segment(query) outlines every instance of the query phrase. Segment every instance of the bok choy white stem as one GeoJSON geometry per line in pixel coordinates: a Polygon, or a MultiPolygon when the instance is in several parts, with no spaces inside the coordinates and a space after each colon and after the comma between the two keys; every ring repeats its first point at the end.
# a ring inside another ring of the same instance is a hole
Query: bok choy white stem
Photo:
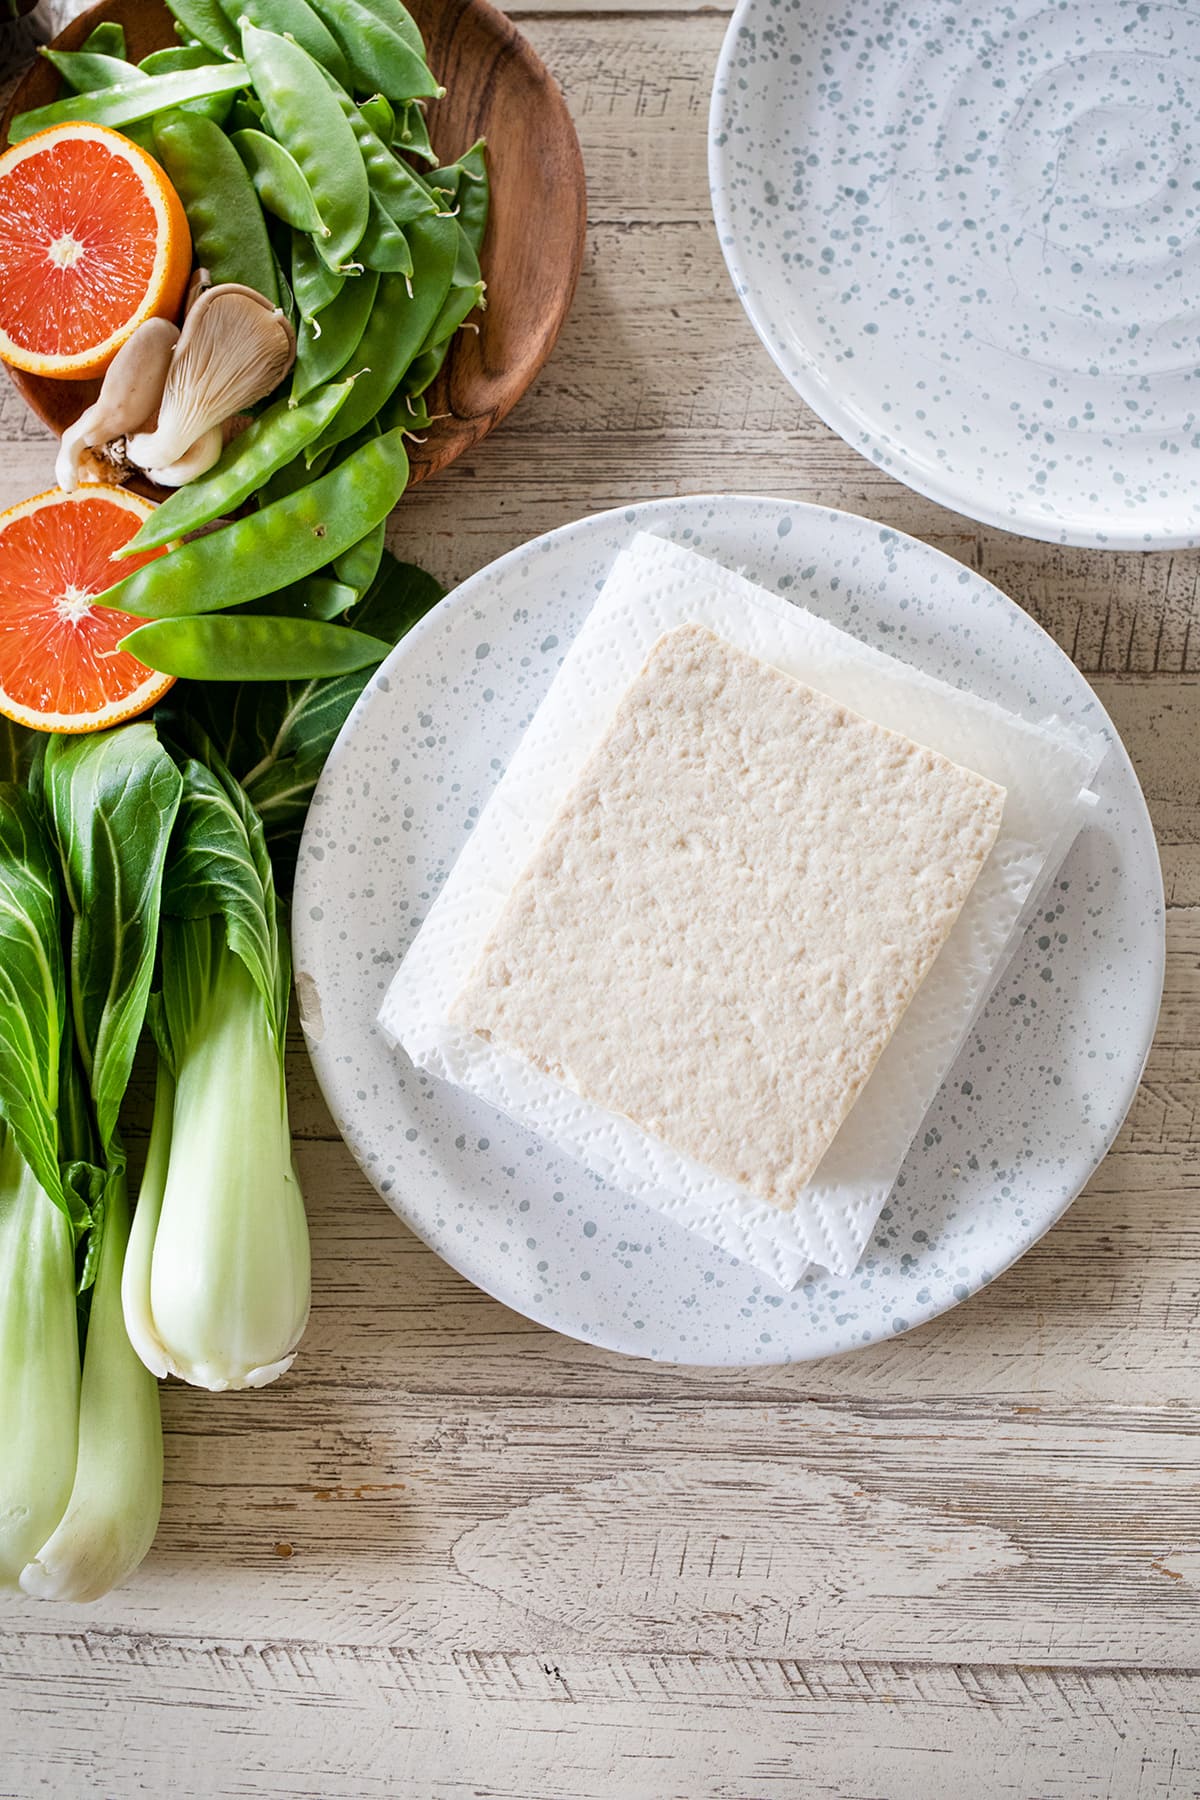
{"type": "Polygon", "coordinates": [[[123,1176],[110,1185],[106,1197],[103,1234],[91,1299],[78,1408],[78,1446],[69,1501],[55,1529],[20,1571],[20,1585],[30,1596],[87,1603],[103,1596],[143,1560],[156,1534],[162,1503],[163,1454],[160,1410],[156,1382],[139,1360],[126,1334],[121,1307],[121,1273],[129,1229],[129,1204],[123,1176]]]}
{"type": "Polygon", "coordinates": [[[59,1091],[66,1009],[59,887],[52,854],[32,799],[11,782],[0,783],[0,1582],[14,1587],[25,1564],[56,1527],[70,1495],[76,1461],[80,1377],[76,1295],[76,1241],[89,1222],[87,1209],[63,1180],[59,1160],[59,1091]]]}
{"type": "Polygon", "coordinates": [[[137,1567],[153,1538],[161,1502],[162,1453],[157,1390],[125,1336],[119,1289],[129,1218],[118,1113],[144,1017],[155,952],[163,859],[180,792],[180,777],[147,724],[80,740],[50,739],[34,765],[34,793],[0,783],[0,1581],[42,1598],[96,1599],[137,1567]],[[64,964],[62,894],[70,904],[69,979],[64,964]]]}
{"type": "Polygon", "coordinates": [[[287,948],[261,823],[236,781],[212,753],[212,768],[196,759],[185,764],[179,821],[164,884],[160,997],[152,1018],[164,1067],[157,1089],[151,1163],[125,1265],[123,1294],[128,1335],[150,1368],[214,1390],[263,1386],[289,1367],[308,1317],[310,1282],[309,1243],[303,1200],[292,1160],[283,1059],[290,972],[287,948]],[[159,1189],[163,1147],[167,1169],[159,1189]]]}
{"type": "Polygon", "coordinates": [[[0,1585],[15,1586],[24,1567],[54,1531],[68,1503],[76,1467],[80,1374],[76,1314],[74,1232],[64,1212],[44,1191],[21,1154],[12,1132],[0,1124],[0,1447],[0,1585]]]}

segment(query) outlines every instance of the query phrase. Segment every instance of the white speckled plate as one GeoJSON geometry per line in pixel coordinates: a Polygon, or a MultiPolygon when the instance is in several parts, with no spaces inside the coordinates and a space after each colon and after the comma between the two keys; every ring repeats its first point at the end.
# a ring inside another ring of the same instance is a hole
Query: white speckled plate
{"type": "Polygon", "coordinates": [[[997,589],[932,548],[855,516],[762,497],[695,497],[651,502],[585,519],[523,546],[466,582],[399,645],[365,692],[332,752],[311,808],[299,859],[294,916],[296,976],[316,1071],[339,1129],[388,1204],[434,1249],[478,1285],[531,1318],[593,1343],[666,1361],[716,1364],[774,1363],[835,1353],[900,1332],[964,1299],[1003,1270],[1055,1222],[1103,1157],[1133,1096],[1154,1029],[1163,973],[1163,900],[1156,845],[1135,774],[1098,700],[1058,646],[997,589]],[[734,567],[891,653],[1036,719],[1055,713],[1108,733],[1113,744],[1096,784],[1101,805],[1065,865],[1042,923],[1020,950],[926,1121],[859,1269],[849,1281],[818,1275],[786,1294],[691,1233],[611,1190],[478,1101],[413,1070],[383,1039],[374,1022],[388,980],[545,691],[616,555],[638,528],[657,531],[734,567]]]}
{"type": "Polygon", "coordinates": [[[853,446],[917,491],[984,522],[1054,542],[1121,548],[1183,547],[1200,541],[1200,14],[1143,0],[1017,0],[1005,6],[919,0],[740,0],[722,50],[710,111],[710,176],[717,229],[736,288],[766,348],[800,395],[853,446]]]}

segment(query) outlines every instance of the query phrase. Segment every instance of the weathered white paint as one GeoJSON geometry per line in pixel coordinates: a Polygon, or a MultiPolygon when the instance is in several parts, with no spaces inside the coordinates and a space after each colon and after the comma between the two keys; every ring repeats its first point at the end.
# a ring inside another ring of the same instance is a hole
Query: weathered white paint
{"type": "MultiPolygon", "coordinates": [[[[156,1550],[126,1591],[76,1615],[14,1604],[0,1610],[0,1794],[110,1795],[543,1800],[942,1800],[1181,1800],[1199,1791],[1200,1393],[1200,781],[1200,554],[1115,555],[1049,548],[976,527],[909,493],[851,453],[783,388],[730,291],[708,215],[703,143],[708,87],[726,17],[685,3],[573,11],[568,0],[542,0],[520,17],[567,90],[586,148],[593,224],[579,303],[544,377],[496,437],[401,506],[392,544],[453,581],[526,537],[592,509],[658,493],[739,487],[846,505],[932,540],[1010,590],[1077,659],[1126,735],[1161,837],[1172,910],[1164,1017],[1142,1089],[1116,1149],[1064,1222],[993,1288],[923,1330],[841,1362],[756,1372],[656,1369],[548,1335],[468,1287],[392,1219],[337,1142],[297,1040],[289,1064],[301,1170],[312,1209],[316,1271],[314,1320],[293,1373],[263,1394],[214,1396],[167,1390],[167,1504],[156,1550]]],[[[50,442],[0,390],[0,503],[51,484],[50,442]]],[[[146,1069],[140,1071],[134,1126],[148,1119],[146,1069]]]]}

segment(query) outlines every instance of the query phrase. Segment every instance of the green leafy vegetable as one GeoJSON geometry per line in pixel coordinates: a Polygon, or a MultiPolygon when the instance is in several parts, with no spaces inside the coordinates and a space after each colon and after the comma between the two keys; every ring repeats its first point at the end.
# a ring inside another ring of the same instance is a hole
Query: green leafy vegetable
{"type": "Polygon", "coordinates": [[[75,1299],[75,1254],[72,1228],[61,1210],[51,1201],[22,1156],[13,1133],[0,1124],[0,1444],[0,1586],[16,1587],[22,1572],[57,1526],[70,1496],[76,1464],[80,1376],[75,1299]]]}
{"type": "Polygon", "coordinates": [[[31,759],[37,735],[29,729],[5,717],[0,717],[0,781],[19,783],[31,759]]]}
{"type": "Polygon", "coordinates": [[[183,799],[164,886],[161,997],[153,1018],[162,1066],[154,1113],[155,1181],[144,1185],[126,1259],[123,1290],[126,1329],[148,1367],[215,1390],[265,1385],[289,1367],[308,1315],[309,1247],[303,1199],[292,1161],[283,1060],[291,967],[262,826],[239,784],[210,751],[211,766],[193,758],[185,764],[183,799]]]}
{"type": "Polygon", "coordinates": [[[181,777],[150,724],[137,722],[115,731],[78,738],[53,737],[48,746],[43,777],[46,801],[59,849],[66,892],[73,916],[70,951],[72,1010],[83,1066],[90,1082],[102,1153],[107,1160],[118,1154],[117,1121],[146,1011],[157,940],[159,901],[167,844],[181,795],[181,777]]]}
{"type": "Polygon", "coordinates": [[[125,59],[127,47],[124,29],[118,22],[102,22],[95,27],[81,45],[81,49],[86,52],[95,52],[125,59]]]}
{"type": "MultiPolygon", "coordinates": [[[[207,684],[178,683],[155,712],[165,729],[192,746],[206,738],[240,782],[260,815],[280,883],[288,887],[307,808],[325,760],[371,673],[365,670],[327,679],[285,683],[207,684]]],[[[377,577],[362,600],[342,615],[348,623],[394,645],[443,595],[435,579],[414,565],[401,563],[384,551],[377,577]]]]}
{"type": "Polygon", "coordinates": [[[55,1529],[28,1558],[20,1576],[21,1588],[32,1597],[80,1602],[97,1600],[137,1568],[152,1544],[161,1511],[163,1458],[161,1420],[156,1382],[137,1357],[124,1326],[121,1298],[121,1274],[129,1233],[129,1207],[124,1172],[115,1175],[106,1189],[103,1230],[88,1318],[87,1335],[78,1400],[77,1449],[69,1498],[55,1529]]]}
{"type": "Polygon", "coordinates": [[[77,1231],[86,1227],[90,1218],[74,1194],[62,1182],[59,1166],[58,1111],[63,1024],[67,1002],[61,947],[61,917],[58,876],[31,797],[11,784],[0,785],[0,1114],[40,1187],[62,1210],[77,1231]]]}
{"type": "Polygon", "coordinates": [[[149,724],[78,739],[50,738],[35,769],[37,797],[9,785],[0,788],[0,1150],[0,1444],[0,1579],[38,1597],[82,1601],[98,1598],[137,1566],[153,1539],[161,1504],[162,1450],[157,1387],[136,1356],[123,1325],[119,1285],[130,1223],[124,1160],[116,1119],[143,1021],[157,940],[161,874],[182,782],[149,724]],[[81,1369],[75,1293],[77,1240],[83,1240],[84,1343],[81,1369]],[[72,917],[69,980],[63,967],[61,885],[72,917]]]}

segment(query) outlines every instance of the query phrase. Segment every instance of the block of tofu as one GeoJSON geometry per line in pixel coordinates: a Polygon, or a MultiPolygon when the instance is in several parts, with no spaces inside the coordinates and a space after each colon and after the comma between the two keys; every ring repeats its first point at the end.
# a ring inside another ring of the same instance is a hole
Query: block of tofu
{"type": "Polygon", "coordinates": [[[512,892],[450,1015],[453,1023],[478,1033],[776,1207],[789,1209],[809,1181],[952,928],[998,834],[1006,792],[995,783],[854,713],[701,627],[686,623],[660,637],[512,892]]]}

